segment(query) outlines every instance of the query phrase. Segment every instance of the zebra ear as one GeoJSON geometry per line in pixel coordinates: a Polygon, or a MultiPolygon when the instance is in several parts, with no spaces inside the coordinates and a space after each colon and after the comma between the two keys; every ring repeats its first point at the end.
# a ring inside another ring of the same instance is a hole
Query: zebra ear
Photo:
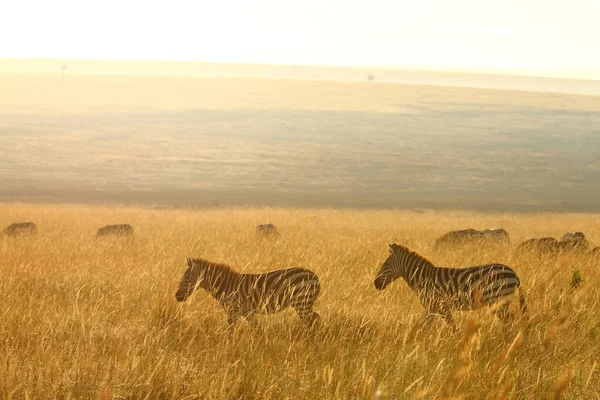
{"type": "Polygon", "coordinates": [[[189,267],[192,267],[194,264],[193,260],[191,258],[187,257],[186,256],[186,261],[189,267]]]}

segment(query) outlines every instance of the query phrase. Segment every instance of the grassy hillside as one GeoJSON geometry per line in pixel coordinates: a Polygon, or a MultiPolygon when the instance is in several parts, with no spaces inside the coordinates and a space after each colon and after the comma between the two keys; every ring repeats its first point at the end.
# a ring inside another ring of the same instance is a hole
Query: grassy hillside
{"type": "Polygon", "coordinates": [[[37,239],[0,240],[0,396],[4,398],[250,398],[437,398],[494,399],[549,398],[561,392],[568,399],[594,398],[600,395],[599,261],[587,256],[564,256],[556,260],[513,256],[515,244],[529,237],[558,236],[570,230],[583,230],[593,244],[600,244],[600,214],[500,214],[441,212],[263,209],[160,210],[90,206],[29,205],[12,203],[0,206],[0,228],[14,221],[34,220],[40,229],[37,239]],[[517,270],[528,298],[530,314],[522,320],[513,304],[514,319],[505,324],[484,312],[456,313],[460,329],[455,333],[440,320],[423,326],[423,309],[402,280],[380,292],[371,283],[387,252],[387,243],[396,241],[407,245],[441,266],[465,266],[488,262],[505,262],[517,270]],[[224,339],[225,314],[206,293],[195,293],[187,303],[176,304],[174,294],[188,255],[231,264],[236,269],[254,273],[294,265],[307,267],[319,274],[324,289],[314,308],[322,315],[323,326],[308,336],[292,311],[259,318],[256,331],[243,321],[232,341],[224,339]],[[435,238],[451,229],[503,227],[510,233],[512,244],[505,248],[480,248],[437,253],[432,249],[435,238]],[[95,229],[108,223],[132,223],[137,233],[132,241],[94,241],[95,229]],[[257,241],[253,234],[255,225],[266,222],[276,223],[283,237],[278,241],[257,241]],[[582,272],[583,285],[569,293],[573,267],[582,272]]]}
{"type": "Polygon", "coordinates": [[[600,135],[600,97],[370,83],[344,83],[230,79],[67,76],[64,82],[57,76],[22,76],[0,77],[0,201],[126,203],[197,206],[217,204],[319,207],[417,208],[459,208],[502,211],[512,210],[599,211],[600,135]]]}

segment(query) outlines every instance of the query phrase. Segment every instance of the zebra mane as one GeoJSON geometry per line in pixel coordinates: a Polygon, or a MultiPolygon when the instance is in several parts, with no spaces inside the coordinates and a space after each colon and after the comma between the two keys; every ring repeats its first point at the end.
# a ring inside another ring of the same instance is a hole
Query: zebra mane
{"type": "Polygon", "coordinates": [[[194,258],[196,259],[191,259],[194,264],[202,265],[204,266],[208,266],[218,270],[223,270],[228,272],[232,272],[236,274],[238,274],[238,272],[234,270],[231,266],[225,264],[212,262],[201,258],[194,258]]]}
{"type": "Polygon", "coordinates": [[[414,251],[411,250],[405,246],[394,243],[392,246],[392,250],[399,251],[406,253],[411,257],[414,257],[427,263],[435,267],[435,266],[430,260],[414,251]]]}

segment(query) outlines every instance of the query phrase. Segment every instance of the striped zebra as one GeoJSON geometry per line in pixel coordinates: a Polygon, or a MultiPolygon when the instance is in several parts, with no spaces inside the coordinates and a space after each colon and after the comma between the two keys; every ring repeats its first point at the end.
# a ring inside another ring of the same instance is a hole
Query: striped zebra
{"type": "MultiPolygon", "coordinates": [[[[374,281],[375,289],[382,290],[397,278],[402,277],[417,295],[428,314],[441,314],[447,322],[453,325],[452,310],[470,310],[498,302],[504,297],[513,294],[520,286],[520,281],[514,270],[504,264],[489,264],[461,269],[457,268],[440,268],[435,266],[427,259],[403,246],[395,244],[390,244],[390,254],[383,264],[374,281]]],[[[522,313],[526,312],[525,298],[522,289],[518,291],[522,313]]],[[[498,312],[502,317],[508,314],[508,304],[504,304],[498,312]]]]}
{"type": "Polygon", "coordinates": [[[300,318],[310,326],[314,325],[321,317],[311,309],[320,292],[320,283],[316,274],[309,270],[297,267],[289,268],[258,274],[245,274],[237,272],[227,265],[214,263],[206,260],[186,258],[188,266],[181,280],[175,296],[178,302],[185,301],[194,291],[197,287],[201,287],[211,294],[223,307],[227,313],[228,329],[232,329],[239,317],[244,317],[252,326],[256,326],[254,319],[254,314],[269,314],[281,311],[290,306],[295,309],[300,318]]]}

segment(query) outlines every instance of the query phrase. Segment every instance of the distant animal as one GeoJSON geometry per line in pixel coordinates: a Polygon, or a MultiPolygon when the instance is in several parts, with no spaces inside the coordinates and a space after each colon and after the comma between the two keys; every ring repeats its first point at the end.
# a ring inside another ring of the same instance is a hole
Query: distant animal
{"type": "MultiPolygon", "coordinates": [[[[443,268],[437,267],[424,257],[406,247],[396,244],[390,244],[390,254],[382,265],[374,281],[375,289],[382,290],[397,278],[403,278],[419,298],[428,315],[435,314],[441,314],[449,324],[453,324],[452,310],[471,310],[486,305],[491,305],[514,293],[521,287],[519,278],[514,270],[504,264],[489,264],[464,268],[443,268]]],[[[526,302],[522,288],[519,292],[520,307],[523,313],[526,313],[526,302]]],[[[498,314],[503,317],[508,314],[508,303],[500,307],[498,314]]]]}
{"type": "Polygon", "coordinates": [[[592,255],[595,256],[600,256],[600,245],[599,247],[595,247],[591,252],[592,255]]]}
{"type": "Polygon", "coordinates": [[[452,246],[476,242],[483,242],[497,244],[508,244],[510,241],[508,233],[503,229],[497,228],[499,229],[486,229],[482,231],[472,229],[468,229],[448,232],[437,239],[435,243],[435,247],[438,248],[446,246],[452,246]]]}
{"type": "Polygon", "coordinates": [[[536,238],[527,240],[521,243],[517,248],[517,253],[530,252],[536,252],[540,254],[551,255],[555,255],[559,250],[559,242],[555,238],[549,237],[543,238],[536,238]]]}
{"type": "Polygon", "coordinates": [[[271,223],[266,223],[268,224],[262,224],[258,225],[256,229],[256,233],[258,236],[267,237],[277,237],[281,236],[277,229],[276,226],[271,223]]]}
{"type": "Polygon", "coordinates": [[[509,235],[507,231],[501,228],[495,228],[493,229],[486,229],[482,231],[483,236],[486,238],[492,239],[500,243],[508,244],[510,243],[510,239],[509,235]]]}
{"type": "Polygon", "coordinates": [[[244,317],[252,326],[256,326],[254,319],[254,314],[272,314],[283,310],[290,306],[294,308],[300,318],[310,326],[314,325],[320,318],[318,314],[313,311],[313,305],[320,292],[320,284],[319,279],[315,273],[307,269],[296,267],[283,269],[257,274],[245,274],[237,272],[227,265],[214,263],[203,259],[194,259],[186,258],[188,266],[181,280],[175,296],[178,302],[185,301],[194,291],[198,287],[203,288],[215,298],[223,307],[227,314],[228,330],[233,330],[235,324],[239,317],[244,317]]]}
{"type": "Polygon", "coordinates": [[[437,239],[435,245],[440,246],[447,244],[453,244],[467,240],[476,239],[481,237],[482,235],[480,231],[473,229],[466,229],[464,230],[452,231],[445,234],[437,239]]]}
{"type": "Polygon", "coordinates": [[[33,236],[37,235],[38,230],[36,224],[32,222],[24,222],[22,223],[14,223],[6,227],[2,232],[2,236],[13,237],[33,236]]]}
{"type": "Polygon", "coordinates": [[[101,228],[97,231],[96,238],[110,236],[132,236],[134,232],[133,227],[128,224],[120,224],[116,225],[108,225],[101,228]]]}
{"type": "Polygon", "coordinates": [[[570,232],[563,235],[559,243],[559,249],[563,250],[586,251],[590,248],[589,243],[582,232],[570,232]]]}

